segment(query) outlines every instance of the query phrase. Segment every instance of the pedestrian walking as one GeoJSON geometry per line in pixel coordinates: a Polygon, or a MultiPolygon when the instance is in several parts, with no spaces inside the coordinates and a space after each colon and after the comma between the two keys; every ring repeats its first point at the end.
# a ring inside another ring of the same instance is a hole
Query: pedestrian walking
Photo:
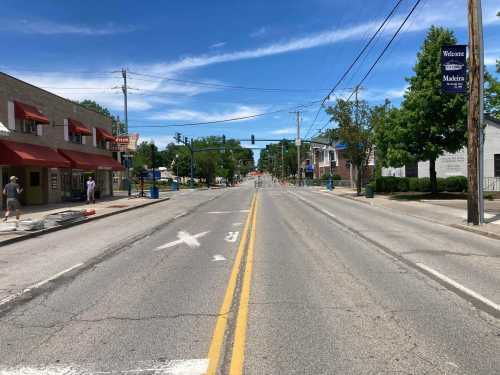
{"type": "Polygon", "coordinates": [[[7,221],[10,215],[11,211],[15,211],[16,219],[19,220],[20,218],[20,205],[18,197],[19,197],[23,190],[17,182],[17,176],[10,176],[10,183],[6,184],[3,190],[3,193],[6,197],[6,211],[4,221],[7,221]]]}
{"type": "Polygon", "coordinates": [[[94,180],[93,179],[90,175],[86,183],[87,191],[87,204],[89,204],[91,200],[93,204],[94,202],[95,204],[95,189],[96,185],[94,180]]]}

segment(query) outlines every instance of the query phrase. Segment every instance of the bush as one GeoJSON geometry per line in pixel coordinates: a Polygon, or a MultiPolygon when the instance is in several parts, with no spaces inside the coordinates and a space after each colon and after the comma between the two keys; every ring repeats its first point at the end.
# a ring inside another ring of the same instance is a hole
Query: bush
{"type": "Polygon", "coordinates": [[[409,180],[409,189],[407,190],[414,192],[419,191],[419,178],[417,177],[410,177],[409,180]]]}
{"type": "Polygon", "coordinates": [[[430,192],[431,190],[431,182],[429,177],[422,177],[424,178],[419,178],[418,185],[419,185],[419,189],[417,189],[421,192],[430,192]]]}
{"type": "Polygon", "coordinates": [[[405,192],[409,191],[409,178],[405,177],[400,177],[402,178],[399,178],[397,186],[397,191],[401,192],[405,192]]]}
{"type": "Polygon", "coordinates": [[[342,177],[340,175],[336,174],[335,173],[332,177],[333,180],[336,181],[342,180],[342,177]]]}
{"type": "Polygon", "coordinates": [[[330,173],[326,173],[321,176],[321,180],[328,180],[332,177],[330,173]]]}
{"type": "Polygon", "coordinates": [[[451,192],[466,192],[467,190],[467,178],[463,176],[451,176],[447,178],[446,179],[446,191],[451,192]]]}
{"type": "Polygon", "coordinates": [[[447,190],[446,188],[446,179],[444,178],[437,178],[437,191],[440,192],[445,192],[443,191],[447,190]]]}

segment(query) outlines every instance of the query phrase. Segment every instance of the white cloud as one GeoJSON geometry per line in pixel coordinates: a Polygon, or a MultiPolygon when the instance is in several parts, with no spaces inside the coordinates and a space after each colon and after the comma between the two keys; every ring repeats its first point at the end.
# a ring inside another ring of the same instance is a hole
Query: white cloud
{"type": "Polygon", "coordinates": [[[175,143],[175,140],[173,135],[149,135],[144,137],[146,141],[152,142],[161,150],[165,149],[167,145],[171,143],[175,143]]]}
{"type": "MultiPolygon", "coordinates": [[[[242,60],[259,58],[303,50],[347,41],[360,39],[372,34],[380,25],[381,20],[348,26],[342,29],[327,30],[256,48],[217,54],[208,54],[185,57],[173,62],[155,64],[152,68],[163,74],[169,74],[220,63],[242,60]]],[[[467,27],[466,0],[445,0],[438,3],[432,2],[425,3],[412,17],[402,32],[416,32],[426,30],[433,24],[448,27],[467,27]]],[[[499,7],[491,1],[486,3],[483,9],[484,17],[484,24],[488,25],[500,22],[500,18],[495,16],[499,7]]],[[[383,32],[386,35],[392,34],[399,26],[406,14],[401,13],[386,25],[383,32]]]]}
{"type": "Polygon", "coordinates": [[[148,117],[149,120],[170,121],[181,121],[186,122],[190,121],[195,122],[207,122],[225,119],[243,117],[255,115],[265,111],[265,108],[248,106],[242,105],[238,105],[236,108],[230,111],[216,112],[207,112],[188,109],[175,109],[161,113],[157,113],[148,117]]]}
{"type": "Polygon", "coordinates": [[[0,29],[3,30],[13,32],[27,34],[54,35],[63,34],[89,36],[103,36],[131,32],[137,29],[132,26],[119,26],[111,22],[101,26],[92,26],[86,25],[70,24],[46,20],[30,20],[24,19],[22,20],[2,20],[0,23],[0,29]]]}
{"type": "Polygon", "coordinates": [[[280,135],[295,134],[296,132],[296,128],[292,127],[286,127],[284,128],[277,129],[269,132],[271,133],[269,134],[276,135],[280,135]]]}
{"type": "Polygon", "coordinates": [[[215,43],[210,46],[211,49],[215,49],[220,48],[226,45],[226,42],[217,42],[219,43],[215,43]]]}
{"type": "Polygon", "coordinates": [[[268,32],[268,28],[264,26],[263,26],[249,34],[250,37],[255,38],[261,37],[267,34],[268,32]]]}

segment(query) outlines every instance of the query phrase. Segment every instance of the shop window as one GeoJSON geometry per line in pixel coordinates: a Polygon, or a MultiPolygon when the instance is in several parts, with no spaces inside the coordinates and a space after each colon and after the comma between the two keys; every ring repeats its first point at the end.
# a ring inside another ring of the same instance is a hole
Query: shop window
{"type": "Polygon", "coordinates": [[[98,138],[97,141],[97,148],[104,149],[106,149],[106,140],[102,139],[103,138],[98,138]]]}
{"type": "Polygon", "coordinates": [[[22,133],[33,134],[37,135],[37,124],[34,120],[24,119],[20,119],[15,121],[18,123],[18,127],[20,132],[22,133]]]}
{"type": "Polygon", "coordinates": [[[494,177],[500,177],[500,154],[495,154],[494,157],[494,177]]]}
{"type": "Polygon", "coordinates": [[[30,186],[32,187],[36,187],[40,186],[40,172],[30,172],[30,186]]]}
{"type": "Polygon", "coordinates": [[[82,144],[83,142],[83,136],[80,134],[70,132],[69,134],[69,138],[70,142],[78,144],[82,144]]]}

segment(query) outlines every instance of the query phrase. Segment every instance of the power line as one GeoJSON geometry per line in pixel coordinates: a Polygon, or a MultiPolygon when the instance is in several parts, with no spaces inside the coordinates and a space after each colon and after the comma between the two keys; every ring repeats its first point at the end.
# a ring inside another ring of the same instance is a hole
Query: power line
{"type": "Polygon", "coordinates": [[[203,125],[207,125],[221,123],[237,121],[255,118],[274,114],[278,113],[287,112],[294,109],[301,108],[313,105],[319,102],[319,100],[307,104],[303,104],[292,108],[283,109],[251,115],[246,116],[242,116],[224,119],[211,121],[190,123],[174,124],[168,124],[162,125],[158,124],[148,125],[143,125],[129,126],[132,128],[155,128],[178,127],[192,126],[203,125]]]}
{"type": "MultiPolygon", "coordinates": [[[[307,92],[328,91],[328,88],[313,88],[309,89],[303,88],[278,88],[256,87],[236,85],[221,84],[203,81],[186,80],[142,73],[133,72],[129,72],[129,74],[155,78],[162,80],[181,83],[195,85],[218,88],[223,88],[245,90],[257,91],[270,92],[307,92]]],[[[150,82],[156,82],[158,81],[136,78],[132,77],[132,79],[145,81],[150,82]]]]}
{"type": "MultiPolygon", "coordinates": [[[[391,38],[367,72],[356,86],[347,99],[348,102],[352,97],[356,91],[366,79],[384,55],[404,26],[415,10],[421,2],[423,0],[417,0],[409,12],[400,25],[391,38]]],[[[331,118],[319,129],[318,134],[322,132],[325,127],[331,122],[331,118]]]]}
{"type": "Polygon", "coordinates": [[[355,90],[353,90],[347,100],[348,102],[354,94],[356,90],[366,79],[381,59],[399,33],[415,10],[422,0],[417,0],[405,18],[384,48],[379,55],[370,68],[357,85],[355,90]]]}
{"type": "Polygon", "coordinates": [[[313,121],[307,131],[305,137],[306,138],[311,130],[315,124],[319,114],[326,100],[330,97],[345,78],[347,76],[358,61],[389,20],[402,2],[404,0],[398,0],[397,2],[375,32],[355,58],[348,68],[325,97],[322,101],[315,116],[313,121]]]}

